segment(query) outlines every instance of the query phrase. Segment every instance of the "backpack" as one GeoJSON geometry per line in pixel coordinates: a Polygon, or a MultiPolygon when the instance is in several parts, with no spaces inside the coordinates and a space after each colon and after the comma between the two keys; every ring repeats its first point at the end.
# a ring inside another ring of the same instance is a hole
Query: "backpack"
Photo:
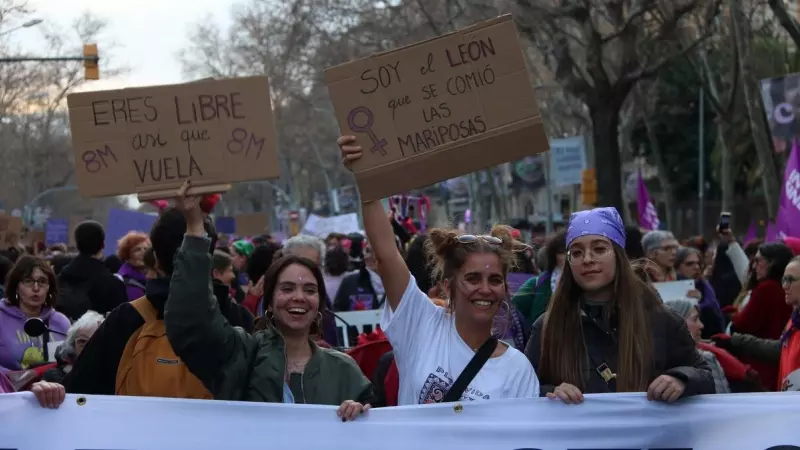
{"type": "Polygon", "coordinates": [[[66,282],[62,280],[59,284],[59,298],[55,309],[67,316],[71,322],[75,322],[85,313],[92,308],[92,303],[89,296],[89,292],[91,285],[91,280],[87,280],[77,283],[66,282]]]}
{"type": "Polygon", "coordinates": [[[191,373],[187,367],[174,352],[167,338],[164,321],[158,318],[158,311],[145,296],[130,303],[143,318],[145,323],[129,338],[124,350],[118,367],[115,386],[115,395],[197,399],[213,399],[212,395],[198,378],[191,373]]]}

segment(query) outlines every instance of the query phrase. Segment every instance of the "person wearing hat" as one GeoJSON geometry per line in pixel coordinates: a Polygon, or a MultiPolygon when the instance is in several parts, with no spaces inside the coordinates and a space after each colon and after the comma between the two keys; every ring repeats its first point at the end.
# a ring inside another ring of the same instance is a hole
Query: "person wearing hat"
{"type": "MultiPolygon", "coordinates": [[[[252,243],[246,240],[238,240],[231,244],[229,250],[232,257],[232,265],[236,276],[233,282],[231,296],[240,304],[244,302],[246,295],[241,286],[247,286],[249,281],[247,278],[245,270],[246,270],[249,258],[253,254],[255,247],[252,243]]],[[[255,280],[254,283],[259,280],[255,280]]]]}
{"type": "Polygon", "coordinates": [[[566,236],[567,260],[547,312],[535,322],[525,352],[540,378],[542,395],[569,403],[582,403],[584,393],[631,392],[646,392],[649,400],[672,402],[684,397],[715,392],[715,386],[709,366],[698,352],[683,318],[665,308],[654,290],[636,276],[625,253],[626,242],[625,231],[620,215],[615,208],[597,208],[572,214],[566,236]]]}

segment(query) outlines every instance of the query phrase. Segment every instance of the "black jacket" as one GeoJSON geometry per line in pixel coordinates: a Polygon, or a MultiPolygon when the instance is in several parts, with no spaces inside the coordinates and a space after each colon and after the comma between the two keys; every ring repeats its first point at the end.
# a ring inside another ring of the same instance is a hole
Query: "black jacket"
{"type": "MultiPolygon", "coordinates": [[[[117,370],[125,348],[132,335],[144,325],[144,319],[130,303],[127,301],[111,312],[86,345],[70,371],[64,379],[63,383],[68,393],[104,395],[115,395],[117,370]]],[[[159,317],[163,319],[164,309],[169,293],[170,278],[148,280],[146,287],[146,297],[159,312],[159,317]]],[[[246,330],[252,330],[253,324],[252,315],[246,316],[240,313],[241,306],[235,305],[240,308],[227,308],[229,314],[223,313],[232,325],[241,326],[246,330]]],[[[220,306],[224,303],[231,304],[229,295],[227,290],[220,306]]]]}
{"type": "MultiPolygon", "coordinates": [[[[699,353],[683,319],[661,305],[655,305],[650,311],[650,328],[653,334],[653,369],[649,377],[649,383],[661,375],[670,375],[684,382],[685,386],[683,397],[715,393],[715,386],[710,368],[699,353]]],[[[618,369],[618,337],[616,329],[606,330],[595,308],[601,307],[585,307],[582,315],[585,346],[588,350],[584,393],[606,393],[615,391],[600,375],[596,368],[605,363],[615,374],[618,369]]],[[[531,336],[526,346],[525,353],[536,371],[541,384],[541,395],[551,392],[564,380],[545,379],[539,371],[541,352],[541,341],[544,324],[547,319],[546,313],[534,322],[531,336]]]]}
{"type": "Polygon", "coordinates": [[[253,333],[254,321],[254,316],[243,306],[234,301],[230,296],[230,287],[215,279],[214,278],[213,283],[214,294],[218,302],[221,312],[232,326],[242,328],[249,334],[253,333]]]}
{"type": "MultiPolygon", "coordinates": [[[[74,287],[86,281],[89,285],[87,294],[91,304],[91,309],[103,315],[107,314],[121,304],[128,301],[125,285],[108,270],[103,261],[84,255],[78,255],[67,265],[62,270],[58,279],[59,286],[69,285],[74,287]]],[[[70,319],[75,320],[87,311],[70,311],[70,319]]]]}
{"type": "Polygon", "coordinates": [[[372,284],[368,270],[362,267],[358,272],[350,274],[344,277],[334,299],[333,304],[335,311],[348,311],[377,309],[383,304],[384,296],[378,296],[372,284]]]}

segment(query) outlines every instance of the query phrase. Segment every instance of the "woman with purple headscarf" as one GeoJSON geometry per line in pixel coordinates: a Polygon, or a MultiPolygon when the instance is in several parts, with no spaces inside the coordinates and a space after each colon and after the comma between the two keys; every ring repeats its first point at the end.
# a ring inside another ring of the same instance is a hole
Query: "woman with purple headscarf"
{"type": "Polygon", "coordinates": [[[625,230],[619,213],[613,208],[597,208],[572,214],[566,236],[567,260],[547,312],[534,323],[532,333],[525,352],[540,378],[542,395],[569,403],[582,403],[584,393],[629,392],[646,392],[649,400],[673,402],[686,396],[715,393],[715,387],[710,368],[699,353],[683,319],[665,308],[655,291],[635,275],[625,252],[625,230]]]}

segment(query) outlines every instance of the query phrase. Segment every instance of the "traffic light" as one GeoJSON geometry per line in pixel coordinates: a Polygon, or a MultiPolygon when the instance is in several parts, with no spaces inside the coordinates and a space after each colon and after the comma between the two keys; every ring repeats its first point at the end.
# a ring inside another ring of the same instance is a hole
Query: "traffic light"
{"type": "Polygon", "coordinates": [[[96,44],[85,44],[83,50],[83,60],[85,71],[85,80],[100,80],[98,48],[96,44]]]}
{"type": "Polygon", "coordinates": [[[595,206],[597,203],[597,189],[596,168],[584,169],[581,176],[581,190],[582,204],[589,206],[595,206]]]}

